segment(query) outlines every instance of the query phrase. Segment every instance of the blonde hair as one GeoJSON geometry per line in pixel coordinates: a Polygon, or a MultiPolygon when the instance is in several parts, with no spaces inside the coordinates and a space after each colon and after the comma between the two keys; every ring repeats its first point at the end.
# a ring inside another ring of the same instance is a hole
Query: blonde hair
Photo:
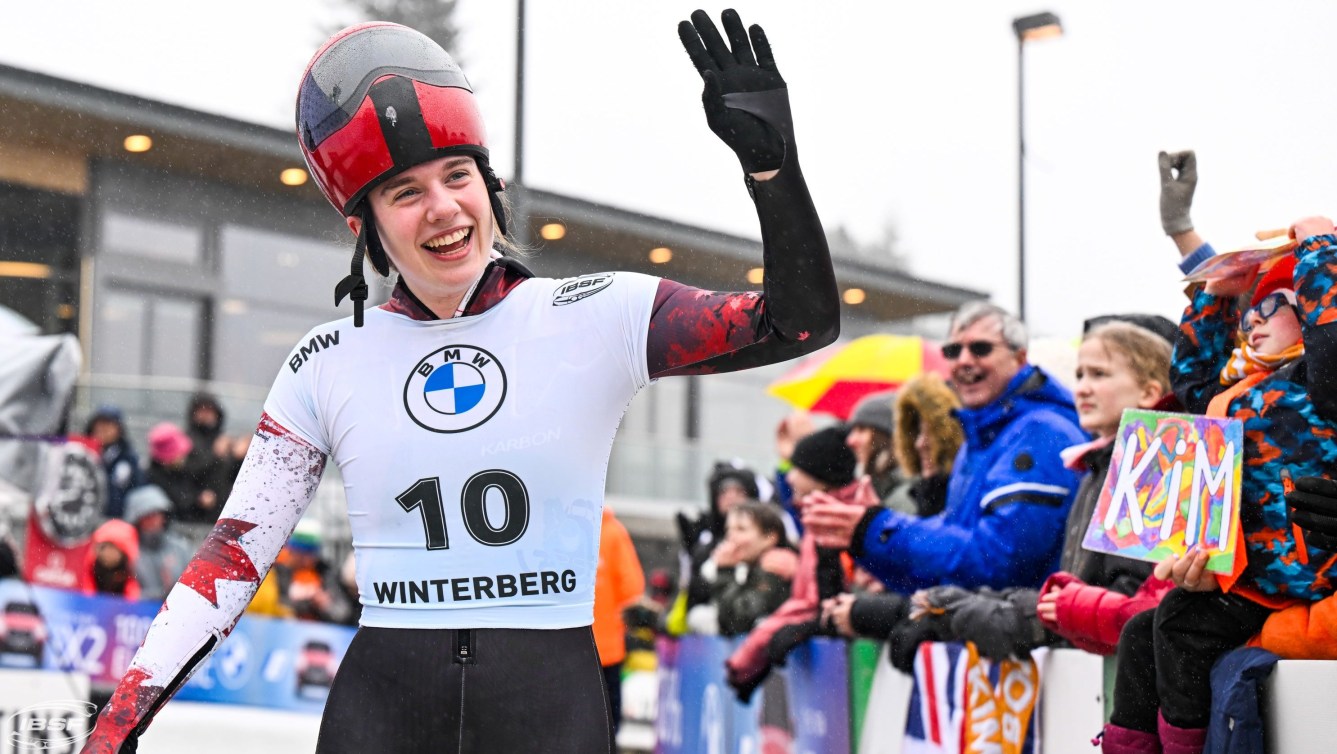
{"type": "Polygon", "coordinates": [[[1109,352],[1123,356],[1139,386],[1143,386],[1155,381],[1161,388],[1163,394],[1170,391],[1170,372],[1172,349],[1168,341],[1147,329],[1127,322],[1115,321],[1099,325],[1085,334],[1083,342],[1096,338],[1109,352]]]}

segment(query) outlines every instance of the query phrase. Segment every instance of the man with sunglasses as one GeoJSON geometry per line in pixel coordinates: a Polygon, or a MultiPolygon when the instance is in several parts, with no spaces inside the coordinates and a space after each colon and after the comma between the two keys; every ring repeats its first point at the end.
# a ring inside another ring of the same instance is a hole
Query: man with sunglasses
{"type": "Polygon", "coordinates": [[[958,411],[966,439],[949,479],[946,509],[936,516],[921,518],[878,507],[866,508],[825,500],[808,507],[803,525],[813,528],[819,547],[847,547],[856,560],[894,591],[906,594],[932,586],[952,584],[968,588],[1037,586],[1057,568],[1066,516],[1078,483],[1078,474],[1065,468],[1059,451],[1088,439],[1079,426],[1071,394],[1043,370],[1026,362],[1028,338],[1024,323],[1010,313],[992,304],[973,302],[962,307],[954,316],[943,352],[951,367],[951,382],[964,407],[958,411]]]}

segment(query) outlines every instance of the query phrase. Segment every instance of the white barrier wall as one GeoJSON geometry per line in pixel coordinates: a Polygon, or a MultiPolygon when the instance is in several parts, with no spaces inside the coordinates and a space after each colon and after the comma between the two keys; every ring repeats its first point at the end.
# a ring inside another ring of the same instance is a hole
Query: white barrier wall
{"type": "Polygon", "coordinates": [[[1286,660],[1278,663],[1270,679],[1264,702],[1268,751],[1284,754],[1330,754],[1337,749],[1337,716],[1333,715],[1334,700],[1337,700],[1337,664],[1331,661],[1301,660],[1286,660]]]}
{"type": "Polygon", "coordinates": [[[1070,754],[1074,752],[1094,751],[1090,742],[1102,729],[1104,722],[1104,657],[1075,649],[1054,649],[1049,651],[1044,662],[1040,701],[1040,754],[1070,754]]]}
{"type": "Polygon", "coordinates": [[[868,701],[866,715],[857,754],[902,754],[904,735],[913,685],[913,677],[895,670],[888,660],[888,647],[884,644],[878,656],[878,663],[868,701]]]}
{"type": "MultiPolygon", "coordinates": [[[[241,752],[260,754],[315,751],[320,715],[236,705],[173,701],[160,711],[138,747],[141,754],[234,754],[241,752]]],[[[94,721],[92,705],[88,703],[89,680],[86,674],[35,670],[0,669],[0,754],[72,754],[79,751],[94,721]]]]}
{"type": "Polygon", "coordinates": [[[52,671],[7,669],[0,671],[0,754],[61,754],[78,751],[92,723],[93,706],[88,704],[89,682],[87,675],[52,671]]]}
{"type": "Polygon", "coordinates": [[[243,751],[249,754],[283,754],[315,751],[321,716],[308,713],[279,711],[249,706],[175,701],[169,703],[158,713],[149,729],[140,742],[138,754],[236,754],[243,751]]]}
{"type": "MultiPolygon", "coordinates": [[[[1067,754],[1092,750],[1091,739],[1102,730],[1104,719],[1104,658],[1075,649],[1049,650],[1042,666],[1038,754],[1067,754]]],[[[858,754],[903,754],[906,721],[913,685],[912,677],[894,670],[887,660],[887,649],[883,646],[869,699],[867,715],[858,748],[858,754]]],[[[1291,752],[1286,747],[1274,751],[1291,752]]]]}

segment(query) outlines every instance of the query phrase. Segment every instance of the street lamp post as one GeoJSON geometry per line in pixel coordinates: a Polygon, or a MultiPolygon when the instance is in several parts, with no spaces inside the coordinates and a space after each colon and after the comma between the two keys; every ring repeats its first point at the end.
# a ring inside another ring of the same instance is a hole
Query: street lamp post
{"type": "Polygon", "coordinates": [[[517,0],[516,7],[517,18],[516,35],[513,172],[507,187],[510,200],[509,234],[521,245],[527,244],[531,237],[527,199],[524,184],[525,107],[526,63],[526,26],[527,16],[525,0],[517,0]]]}
{"type": "Polygon", "coordinates": [[[1026,272],[1025,261],[1025,171],[1026,164],[1024,126],[1024,49],[1027,42],[1053,37],[1061,36],[1062,29],[1059,17],[1050,11],[1014,19],[1012,24],[1018,43],[1018,213],[1018,317],[1025,320],[1026,316],[1025,281],[1026,272]]]}
{"type": "Polygon", "coordinates": [[[515,97],[514,150],[514,165],[512,181],[517,184],[523,184],[523,172],[525,75],[525,35],[526,5],[525,0],[517,0],[515,97]]]}

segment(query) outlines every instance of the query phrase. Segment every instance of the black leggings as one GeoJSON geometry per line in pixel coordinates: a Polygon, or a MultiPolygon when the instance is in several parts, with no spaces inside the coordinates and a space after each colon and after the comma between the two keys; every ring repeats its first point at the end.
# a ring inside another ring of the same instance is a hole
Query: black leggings
{"type": "Polygon", "coordinates": [[[1193,729],[1207,727],[1211,706],[1210,672],[1217,658],[1242,644],[1259,631],[1272,610],[1238,595],[1175,589],[1168,593],[1156,609],[1142,612],[1129,620],[1120,634],[1111,723],[1124,728],[1153,733],[1157,732],[1157,712],[1176,727],[1193,729]]]}
{"type": "Polygon", "coordinates": [[[363,627],[357,632],[340,666],[326,704],[316,754],[362,753],[366,752],[454,754],[528,753],[577,754],[613,752],[602,672],[589,627],[554,630],[498,629],[392,629],[363,627]]]}

